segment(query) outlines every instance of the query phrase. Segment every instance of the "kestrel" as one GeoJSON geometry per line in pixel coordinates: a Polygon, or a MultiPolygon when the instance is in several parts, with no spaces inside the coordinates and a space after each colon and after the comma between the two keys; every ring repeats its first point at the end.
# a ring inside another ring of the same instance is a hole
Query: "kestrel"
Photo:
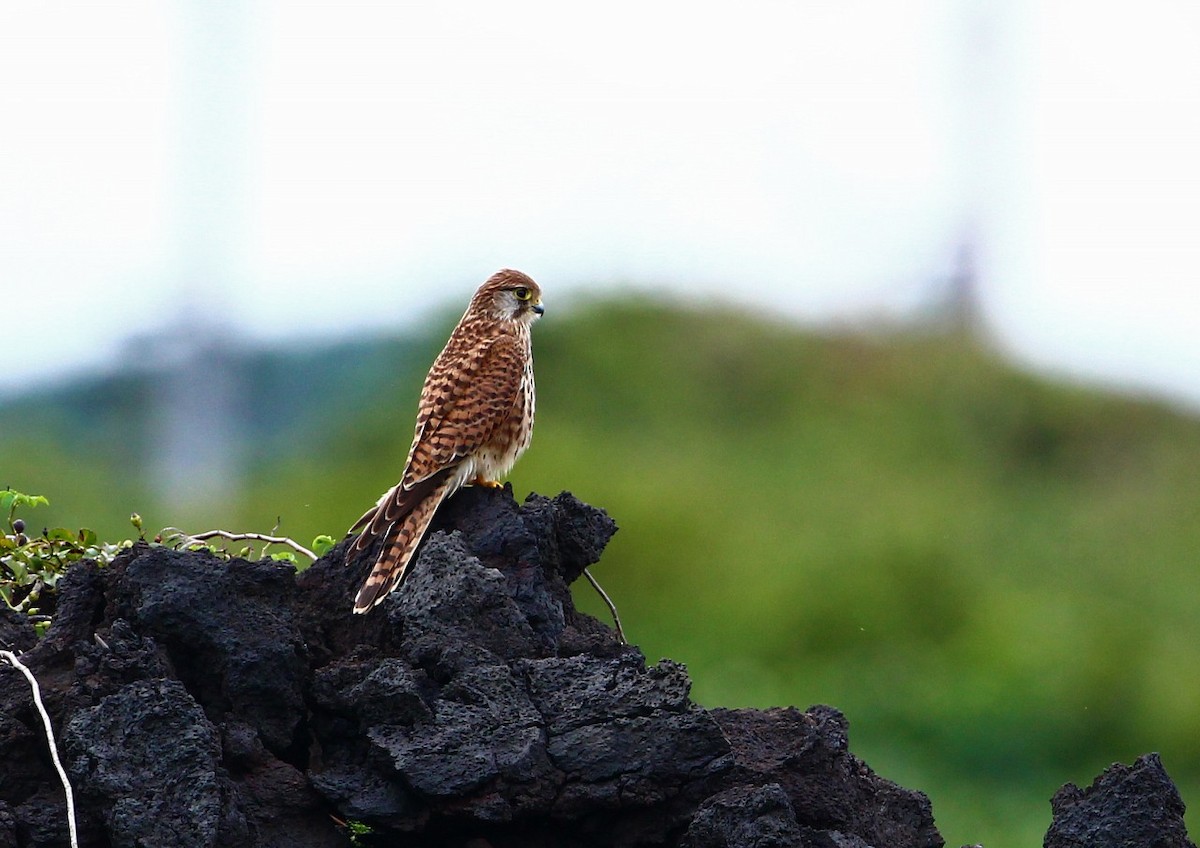
{"type": "Polygon", "coordinates": [[[414,436],[401,480],[355,523],[349,533],[360,533],[346,553],[347,561],[382,537],[383,543],[374,567],[356,596],[353,612],[366,613],[397,587],[438,506],[466,483],[498,487],[497,478],[506,474],[531,442],[535,408],[535,392],[530,327],[543,312],[540,287],[524,273],[501,269],[480,287],[427,375],[420,398],[414,436]]]}

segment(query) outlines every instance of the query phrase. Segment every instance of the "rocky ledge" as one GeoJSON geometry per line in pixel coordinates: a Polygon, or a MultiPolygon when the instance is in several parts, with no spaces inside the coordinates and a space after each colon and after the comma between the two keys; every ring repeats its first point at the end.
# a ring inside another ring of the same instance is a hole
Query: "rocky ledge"
{"type": "MultiPolygon", "coordinates": [[[[883,779],[849,751],[846,720],[836,709],[706,710],[690,702],[687,671],[668,659],[649,667],[637,648],[621,644],[609,628],[574,609],[568,586],[597,559],[616,528],[607,515],[567,494],[515,503],[510,490],[466,489],[444,506],[406,584],[368,615],[350,615],[350,600],[368,565],[343,566],[340,547],[297,576],[290,566],[138,546],[106,568],[79,564],[62,580],[54,626],[40,642],[20,617],[0,616],[0,647],[17,651],[38,678],[74,790],[82,846],[370,846],[685,846],[689,848],[935,848],[942,845],[926,796],[883,779]]],[[[1047,845],[1188,845],[1178,794],[1155,757],[1109,771],[1088,791],[1066,786],[1054,799],[1055,820],[1047,845]]],[[[0,847],[68,845],[64,798],[24,676],[0,667],[0,847]]]]}

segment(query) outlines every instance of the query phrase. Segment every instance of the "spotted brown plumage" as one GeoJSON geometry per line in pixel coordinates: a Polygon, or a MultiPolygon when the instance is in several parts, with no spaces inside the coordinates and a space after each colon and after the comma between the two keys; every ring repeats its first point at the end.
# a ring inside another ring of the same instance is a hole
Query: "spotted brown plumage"
{"type": "Polygon", "coordinates": [[[540,288],[532,279],[519,271],[501,270],[481,285],[429,372],[421,394],[413,442],[402,477],[348,532],[359,534],[347,551],[348,561],[380,539],[384,540],[374,567],[355,598],[354,613],[365,613],[400,585],[410,561],[439,505],[464,484],[495,485],[530,444],[534,419],[535,397],[530,326],[543,311],[540,288]]]}

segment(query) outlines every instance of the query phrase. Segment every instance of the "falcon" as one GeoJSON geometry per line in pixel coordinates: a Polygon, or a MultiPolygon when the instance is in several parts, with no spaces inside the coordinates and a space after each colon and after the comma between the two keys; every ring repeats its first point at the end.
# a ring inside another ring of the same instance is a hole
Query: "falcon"
{"type": "Polygon", "coordinates": [[[543,312],[540,287],[528,276],[515,270],[501,270],[488,279],[477,291],[427,375],[420,397],[414,437],[401,480],[353,525],[348,533],[358,535],[345,554],[348,561],[383,540],[374,567],[357,594],[352,611],[365,614],[399,586],[408,566],[439,505],[464,485],[500,486],[496,479],[506,474],[531,442],[535,408],[535,392],[530,327],[543,312]]]}

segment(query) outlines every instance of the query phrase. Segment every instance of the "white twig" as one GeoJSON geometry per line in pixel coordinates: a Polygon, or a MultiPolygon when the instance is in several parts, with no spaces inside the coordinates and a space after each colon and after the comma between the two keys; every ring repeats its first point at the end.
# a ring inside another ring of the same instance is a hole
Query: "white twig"
{"type": "Polygon", "coordinates": [[[20,661],[15,653],[5,650],[0,650],[0,657],[6,660],[22,673],[28,680],[32,690],[35,705],[43,723],[46,737],[53,762],[65,792],[70,840],[71,848],[78,848],[78,841],[73,793],[71,785],[60,759],[54,737],[50,718],[42,700],[38,683],[31,671],[20,661]]]}
{"type": "Polygon", "coordinates": [[[233,533],[222,530],[213,530],[195,534],[188,534],[175,528],[169,528],[171,540],[183,546],[201,543],[216,536],[231,541],[260,541],[270,544],[284,544],[315,562],[318,558],[316,554],[288,537],[283,537],[257,533],[233,533]]]}
{"type": "Polygon", "coordinates": [[[606,593],[587,568],[582,569],[584,575],[603,600],[608,607],[612,616],[617,634],[623,644],[628,644],[622,628],[617,610],[614,604],[606,593]]]}

